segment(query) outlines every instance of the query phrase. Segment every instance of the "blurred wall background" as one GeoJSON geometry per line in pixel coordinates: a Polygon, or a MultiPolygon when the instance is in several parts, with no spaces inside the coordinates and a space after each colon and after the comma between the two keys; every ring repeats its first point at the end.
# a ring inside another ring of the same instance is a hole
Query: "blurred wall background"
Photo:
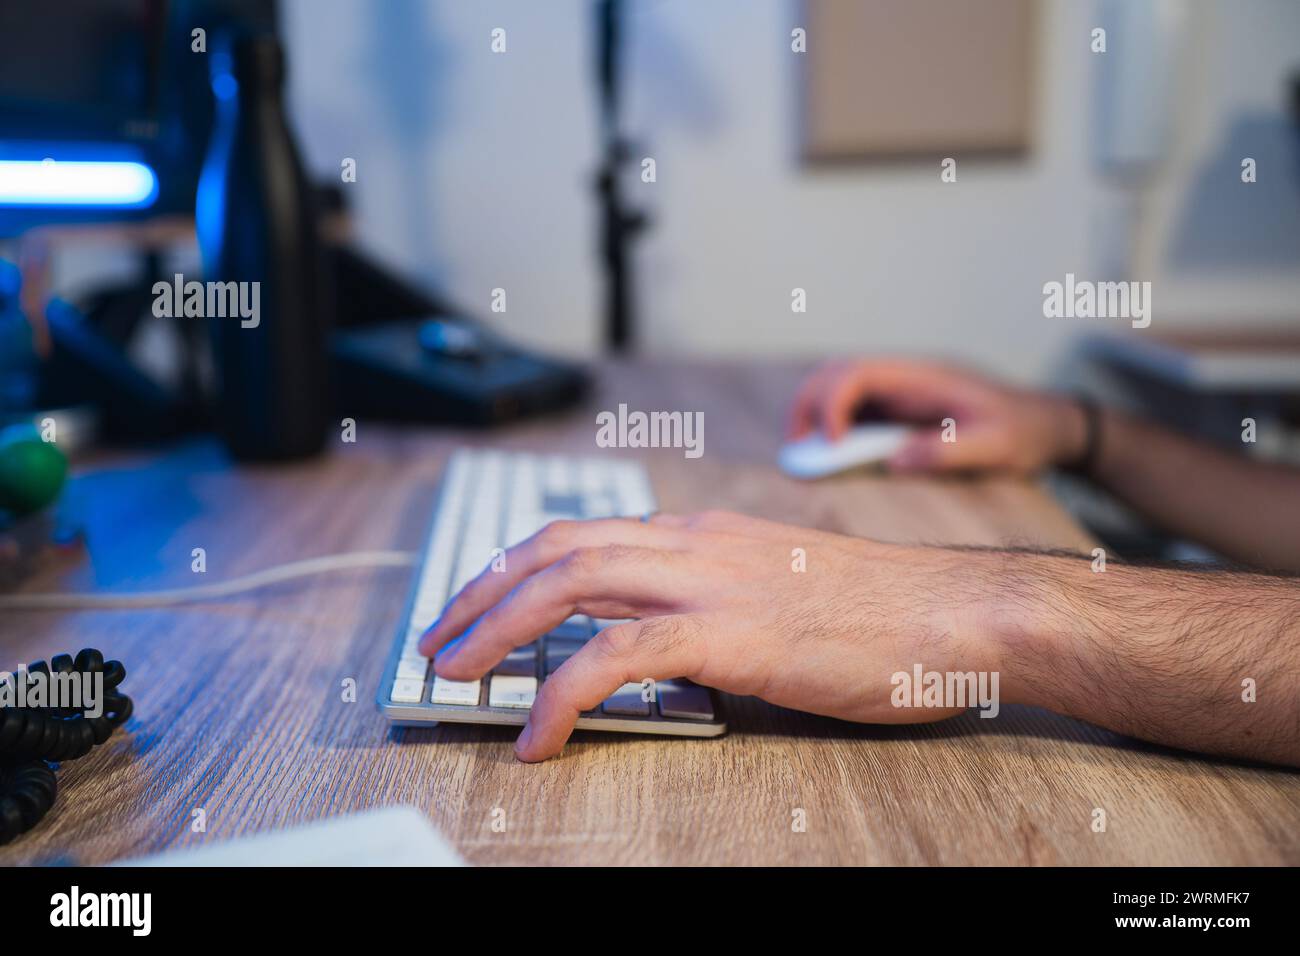
{"type": "MultiPolygon", "coordinates": [[[[1300,5],[1291,0],[1153,0],[1182,22],[1170,137],[1157,166],[1126,180],[1103,175],[1095,160],[1101,56],[1089,51],[1089,31],[1114,11],[1103,1],[1042,0],[1040,12],[1033,149],[1021,160],[958,158],[957,184],[939,182],[939,158],[809,169],[799,161],[799,62],[788,41],[804,7],[793,0],[639,0],[632,4],[626,66],[628,131],[657,162],[658,181],[632,190],[654,219],[636,253],[642,350],[655,354],[790,355],[896,350],[956,355],[1020,379],[1040,379],[1084,321],[1043,318],[1041,284],[1073,272],[1080,277],[1152,280],[1156,329],[1209,322],[1300,324],[1300,133],[1286,114],[1285,79],[1300,66],[1300,5]],[[1245,155],[1259,161],[1259,182],[1241,186],[1238,166],[1245,155]],[[808,290],[808,313],[791,314],[790,293],[795,286],[808,290]]],[[[591,180],[599,150],[592,64],[592,5],[586,0],[285,0],[294,119],[310,165],[336,180],[342,157],[357,159],[357,182],[348,184],[363,244],[527,342],[574,354],[595,354],[600,340],[601,292],[591,180]],[[507,289],[507,313],[489,312],[491,289],[507,289]],[[491,53],[490,32],[506,28],[508,53],[491,53]]]]}

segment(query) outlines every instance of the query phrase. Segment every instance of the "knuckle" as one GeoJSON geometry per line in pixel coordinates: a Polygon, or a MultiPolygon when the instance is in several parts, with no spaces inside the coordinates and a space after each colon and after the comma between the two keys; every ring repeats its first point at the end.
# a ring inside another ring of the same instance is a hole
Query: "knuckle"
{"type": "Polygon", "coordinates": [[[564,572],[572,576],[584,576],[595,572],[604,562],[603,548],[597,547],[582,547],[570,551],[561,562],[564,572]]]}
{"type": "Polygon", "coordinates": [[[638,638],[639,625],[634,622],[622,624],[612,625],[599,632],[588,644],[594,652],[602,657],[617,659],[628,656],[635,648],[638,638]]]}
{"type": "Polygon", "coordinates": [[[563,560],[563,565],[568,573],[581,576],[593,574],[615,563],[627,560],[637,554],[639,549],[625,545],[614,544],[599,546],[590,546],[577,548],[569,552],[563,560]]]}
{"type": "Polygon", "coordinates": [[[691,527],[706,529],[711,528],[726,527],[735,521],[735,515],[728,511],[717,509],[710,509],[696,514],[690,520],[691,527]]]}
{"type": "Polygon", "coordinates": [[[546,550],[564,550],[567,543],[573,539],[576,522],[564,519],[550,521],[537,534],[537,540],[546,550]]]}
{"type": "Polygon", "coordinates": [[[536,574],[526,578],[514,586],[508,595],[487,613],[494,613],[500,608],[519,603],[529,604],[538,600],[546,594],[546,583],[541,575],[536,574]]]}
{"type": "Polygon", "coordinates": [[[609,544],[596,549],[599,553],[602,565],[633,559],[647,554],[646,549],[623,544],[609,544]]]}
{"type": "Polygon", "coordinates": [[[681,617],[658,617],[643,620],[636,634],[636,641],[640,648],[652,655],[663,655],[675,651],[692,640],[698,630],[681,617]]]}

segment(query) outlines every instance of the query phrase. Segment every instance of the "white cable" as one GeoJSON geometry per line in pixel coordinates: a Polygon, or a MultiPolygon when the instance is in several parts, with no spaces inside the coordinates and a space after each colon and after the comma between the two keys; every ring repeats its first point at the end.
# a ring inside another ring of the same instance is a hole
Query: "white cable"
{"type": "Polygon", "coordinates": [[[257,589],[285,581],[333,571],[369,567],[408,567],[418,562],[418,555],[411,552],[383,551],[363,551],[324,556],[279,565],[248,575],[217,583],[149,592],[121,593],[57,593],[0,595],[0,610],[27,610],[160,607],[190,602],[217,599],[257,589]]]}

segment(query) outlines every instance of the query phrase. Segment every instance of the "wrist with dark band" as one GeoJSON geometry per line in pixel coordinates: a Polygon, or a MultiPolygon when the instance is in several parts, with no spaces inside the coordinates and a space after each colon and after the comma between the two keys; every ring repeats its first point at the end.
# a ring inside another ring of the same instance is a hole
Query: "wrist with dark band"
{"type": "Polygon", "coordinates": [[[1082,414],[1084,425],[1084,440],[1080,453],[1074,458],[1061,464],[1062,470],[1085,477],[1092,476],[1100,454],[1102,434],[1102,410],[1098,404],[1086,396],[1077,395],[1072,399],[1082,414]]]}

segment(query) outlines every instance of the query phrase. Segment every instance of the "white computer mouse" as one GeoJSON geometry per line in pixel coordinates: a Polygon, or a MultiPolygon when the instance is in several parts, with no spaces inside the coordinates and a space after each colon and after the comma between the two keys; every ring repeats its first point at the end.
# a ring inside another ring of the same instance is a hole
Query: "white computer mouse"
{"type": "Polygon", "coordinates": [[[820,432],[815,432],[803,438],[784,445],[779,453],[779,465],[784,472],[793,477],[803,479],[815,479],[865,465],[885,461],[902,446],[912,430],[909,426],[883,423],[857,425],[848,431],[839,441],[831,442],[820,432]]]}

